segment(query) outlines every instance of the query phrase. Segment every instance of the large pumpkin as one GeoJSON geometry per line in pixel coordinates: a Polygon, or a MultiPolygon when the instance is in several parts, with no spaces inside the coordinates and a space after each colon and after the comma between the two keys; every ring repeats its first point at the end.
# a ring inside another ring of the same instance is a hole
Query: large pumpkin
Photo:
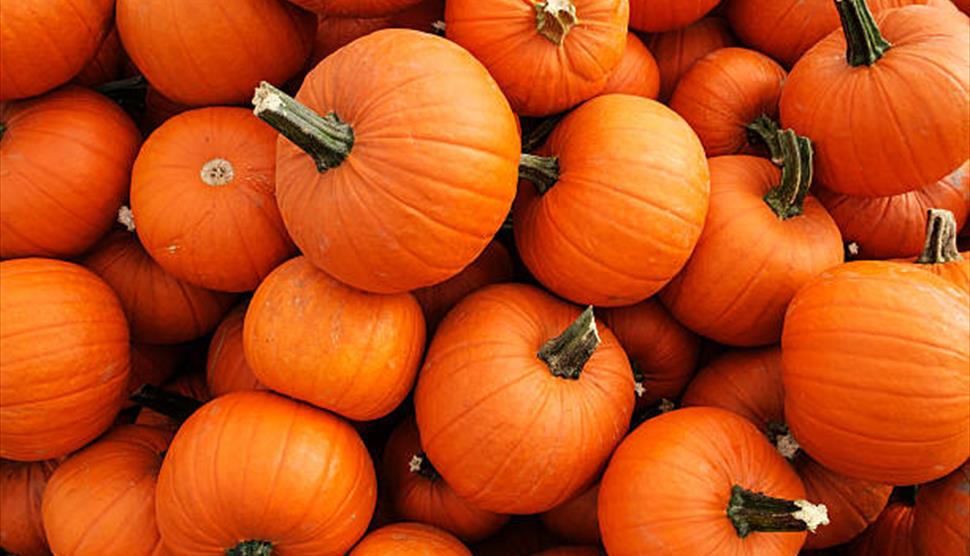
{"type": "Polygon", "coordinates": [[[108,231],[127,193],[131,168],[140,142],[139,132],[125,112],[107,98],[88,90],[73,86],[27,101],[4,103],[0,108],[0,258],[39,256],[69,257],[82,253],[108,231]]]}
{"type": "Polygon", "coordinates": [[[48,556],[50,552],[43,526],[41,514],[41,506],[43,493],[49,479],[59,462],[55,459],[35,462],[19,462],[0,460],[0,547],[19,556],[48,556]]]}
{"type": "Polygon", "coordinates": [[[630,94],[652,99],[656,99],[659,93],[660,81],[659,68],[655,59],[636,34],[629,32],[627,38],[626,46],[622,57],[600,94],[630,94]]]}
{"type": "Polygon", "coordinates": [[[432,285],[453,276],[475,259],[504,221],[515,193],[516,167],[520,153],[515,118],[497,86],[485,70],[468,52],[441,37],[410,30],[391,29],[375,32],[334,53],[308,74],[296,98],[305,108],[267,85],[257,92],[256,112],[292,139],[297,119],[306,117],[315,130],[296,139],[296,145],[281,136],[277,151],[277,198],[288,232],[308,259],[338,280],[360,289],[383,293],[401,292],[432,285]]]}
{"type": "Polygon", "coordinates": [[[370,533],[347,555],[350,556],[471,556],[471,552],[457,539],[446,532],[424,523],[410,522],[404,522],[385,526],[370,533]]]}
{"type": "Polygon", "coordinates": [[[667,32],[652,34],[644,38],[646,45],[657,61],[660,74],[660,85],[659,100],[666,101],[670,99],[681,77],[694,63],[715,50],[731,46],[736,42],[725,20],[714,16],[704,18],[688,26],[667,32]]]}
{"type": "Polygon", "coordinates": [[[422,447],[442,476],[459,496],[486,510],[504,513],[534,513],[549,510],[585,490],[627,429],[634,404],[633,375],[622,349],[608,328],[596,326],[591,308],[581,311],[533,287],[519,284],[503,284],[486,287],[468,296],[452,310],[438,328],[420,374],[414,400],[422,447]]]}
{"type": "Polygon", "coordinates": [[[920,486],[916,496],[913,529],[913,539],[916,552],[921,556],[945,556],[970,553],[970,522],[967,518],[970,513],[970,463],[964,463],[961,467],[948,476],[930,484],[920,486]]]}
{"type": "Polygon", "coordinates": [[[162,539],[173,552],[217,556],[233,549],[249,551],[236,554],[301,554],[342,555],[362,536],[373,513],[376,497],[376,484],[373,467],[365,447],[351,426],[331,414],[271,393],[254,391],[231,393],[213,400],[194,413],[178,431],[163,462],[156,490],[156,514],[162,539]]]}
{"type": "Polygon", "coordinates": [[[970,253],[960,253],[957,244],[957,235],[959,231],[953,214],[947,210],[937,209],[928,209],[927,214],[927,222],[925,242],[923,250],[913,262],[920,268],[942,277],[970,293],[970,253]]]}
{"type": "Polygon", "coordinates": [[[129,341],[128,326],[120,304],[108,285],[88,270],[70,263],[48,259],[28,258],[0,262],[0,457],[22,461],[33,461],[62,456],[83,446],[107,429],[122,405],[129,376],[129,341]]]}
{"type": "Polygon", "coordinates": [[[630,26],[638,31],[649,32],[663,32],[685,27],[697,21],[709,12],[718,4],[720,0],[630,0],[630,26]]]}
{"type": "Polygon", "coordinates": [[[702,146],[689,126],[671,110],[655,101],[628,95],[607,95],[595,98],[573,111],[557,126],[537,155],[523,154],[520,173],[524,179],[514,206],[514,232],[519,254],[533,275],[552,292],[578,303],[602,306],[621,306],[639,302],[660,290],[683,267],[701,234],[708,208],[710,177],[702,146]]]}
{"type": "Polygon", "coordinates": [[[599,487],[598,483],[586,491],[570,500],[542,514],[541,519],[544,525],[563,539],[577,544],[599,544],[601,540],[597,510],[599,487]]]}
{"type": "Polygon", "coordinates": [[[256,377],[245,358],[243,336],[244,317],[249,303],[245,303],[238,306],[226,315],[216,330],[209,344],[206,366],[206,381],[211,395],[215,397],[236,391],[245,390],[266,389],[256,377]]]}

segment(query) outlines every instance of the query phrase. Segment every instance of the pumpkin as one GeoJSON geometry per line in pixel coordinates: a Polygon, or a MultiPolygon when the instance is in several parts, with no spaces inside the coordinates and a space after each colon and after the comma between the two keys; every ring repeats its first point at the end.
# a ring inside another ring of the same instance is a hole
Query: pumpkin
{"type": "Polygon", "coordinates": [[[659,67],[653,56],[643,43],[633,32],[628,33],[625,49],[619,63],[613,71],[608,80],[605,87],[599,94],[630,94],[652,99],[656,99],[659,93],[660,81],[659,67]]]}
{"type": "Polygon", "coordinates": [[[122,47],[116,27],[112,25],[109,31],[101,43],[95,55],[74,78],[72,82],[89,87],[94,87],[120,79],[128,68],[127,58],[122,47]]]}
{"type": "Polygon", "coordinates": [[[970,318],[970,296],[954,284],[911,265],[858,260],[822,273],[796,293],[786,314],[782,340],[786,421],[803,449],[825,467],[848,476],[896,485],[916,484],[942,477],[964,462],[970,454],[970,318]]]}
{"type": "Polygon", "coordinates": [[[262,80],[281,84],[299,71],[311,52],[315,20],[311,15],[282,0],[217,0],[201,3],[191,0],[117,0],[116,22],[123,46],[134,63],[154,88],[173,101],[192,106],[241,103],[251,98],[253,89],[262,80]]]}
{"type": "Polygon", "coordinates": [[[659,32],[670,31],[685,27],[699,20],[709,12],[718,4],[720,0],[630,0],[630,27],[642,32],[659,32]]]}
{"type": "Polygon", "coordinates": [[[542,514],[541,519],[544,525],[551,531],[566,541],[584,544],[597,544],[601,541],[597,512],[597,504],[599,489],[598,483],[586,491],[570,500],[542,514]]]}
{"type": "Polygon", "coordinates": [[[58,460],[49,460],[33,462],[19,462],[0,460],[0,547],[19,556],[46,556],[50,554],[41,518],[41,503],[44,490],[51,475],[58,465],[58,460]]]}
{"type": "Polygon", "coordinates": [[[921,253],[913,262],[920,268],[942,277],[970,293],[970,253],[960,253],[957,246],[957,234],[959,229],[952,213],[941,209],[928,209],[927,214],[927,223],[925,245],[921,253]]]}
{"type": "Polygon", "coordinates": [[[388,15],[393,27],[400,28],[406,28],[435,34],[440,36],[444,34],[444,16],[445,0],[420,0],[420,2],[406,9],[388,15]]]}
{"type": "Polygon", "coordinates": [[[715,50],[731,46],[736,42],[725,20],[719,17],[706,17],[686,27],[662,33],[657,33],[645,37],[645,44],[657,61],[660,74],[660,90],[658,100],[668,101],[676,88],[681,76],[698,60],[715,50]]]}
{"type": "Polygon", "coordinates": [[[508,523],[496,534],[472,547],[473,553],[477,556],[528,556],[545,549],[557,546],[562,541],[551,534],[542,524],[536,516],[512,516],[508,523]]]}
{"type": "Polygon", "coordinates": [[[308,62],[309,67],[314,67],[321,61],[340,48],[361,37],[378,30],[393,27],[388,16],[366,18],[339,16],[320,16],[318,20],[312,53],[308,62]]]}
{"type": "MultiPolygon", "coordinates": [[[[184,345],[159,345],[136,342],[132,342],[130,346],[131,360],[131,371],[126,392],[129,396],[142,385],[147,384],[154,386],[160,386],[169,380],[174,374],[178,365],[183,361],[185,353],[184,345]]],[[[133,404],[127,400],[124,405],[128,407],[133,404]]]]}
{"type": "Polygon", "coordinates": [[[43,522],[52,551],[58,555],[119,554],[151,556],[163,551],[155,519],[155,484],[165,451],[172,436],[170,432],[134,425],[117,427],[103,438],[70,457],[54,471],[44,492],[42,508],[43,522]]]}
{"type": "MultiPolygon", "coordinates": [[[[39,95],[65,83],[78,74],[95,54],[99,46],[110,30],[114,5],[113,0],[18,0],[4,3],[0,12],[0,49],[4,54],[0,67],[0,101],[24,98],[39,95]]],[[[77,130],[68,125],[65,129],[77,130]]],[[[60,157],[54,159],[64,162],[60,157]]]]}
{"type": "Polygon", "coordinates": [[[446,532],[426,524],[414,522],[405,522],[385,526],[370,533],[350,552],[347,556],[423,556],[427,555],[456,556],[471,556],[471,552],[455,537],[446,532]]]}
{"type": "Polygon", "coordinates": [[[592,100],[570,113],[555,129],[537,155],[523,154],[520,171],[524,180],[514,205],[514,235],[520,256],[533,275],[551,291],[574,302],[602,306],[620,306],[639,302],[660,290],[684,266],[701,232],[707,212],[710,178],[702,146],[689,126],[673,111],[655,101],[627,95],[605,95],[592,100]]]}
{"type": "Polygon", "coordinates": [[[742,417],[718,408],[695,407],[672,411],[644,422],[620,444],[606,469],[600,486],[598,514],[604,545],[611,556],[634,554],[730,554],[791,555],[797,553],[805,539],[805,532],[828,522],[824,506],[816,506],[804,500],[805,491],[796,474],[753,425],[742,417]]]}
{"type": "MultiPolygon", "coordinates": [[[[149,426],[172,431],[176,431],[182,423],[184,414],[190,414],[202,403],[211,400],[212,396],[207,387],[205,374],[196,372],[188,372],[180,375],[163,386],[162,390],[188,399],[175,404],[168,404],[168,400],[164,400],[166,414],[145,405],[139,412],[134,424],[149,426]]],[[[141,399],[133,395],[137,399],[141,399]]]]}
{"type": "Polygon", "coordinates": [[[420,307],[410,294],[383,295],[366,293],[346,286],[315,267],[303,256],[286,262],[268,276],[255,293],[246,314],[243,333],[245,356],[256,378],[269,388],[356,420],[372,420],[388,414],[403,401],[412,387],[424,349],[425,325],[420,307]],[[312,343],[305,342],[309,334],[316,339],[312,343]]]}
{"type": "Polygon", "coordinates": [[[0,261],[0,457],[20,461],[35,461],[62,456],[85,445],[109,427],[121,407],[129,376],[129,344],[128,327],[120,304],[108,285],[92,273],[75,264],[48,259],[29,258],[0,261]]]}
{"type": "Polygon", "coordinates": [[[623,56],[627,32],[629,5],[626,0],[547,0],[535,3],[518,0],[447,0],[445,14],[446,36],[474,54],[485,66],[508,98],[513,110],[521,116],[544,116],[564,111],[598,94],[604,87],[623,56]]]}
{"type": "Polygon", "coordinates": [[[553,508],[585,490],[626,431],[634,406],[633,375],[622,349],[609,329],[597,327],[591,307],[582,311],[533,287],[520,284],[499,284],[480,289],[460,302],[439,326],[418,379],[414,400],[421,444],[437,470],[458,495],[477,507],[500,513],[538,513],[553,508]]]}
{"type": "Polygon", "coordinates": [[[816,173],[829,189],[848,195],[873,196],[896,195],[942,179],[970,157],[970,28],[964,18],[942,16],[940,10],[923,6],[911,6],[883,12],[876,21],[863,0],[835,0],[846,31],[832,33],[805,54],[793,68],[782,93],[780,106],[781,124],[811,138],[816,148],[816,173]]]}
{"type": "Polygon", "coordinates": [[[856,242],[859,247],[859,257],[867,259],[880,259],[910,257],[917,256],[924,247],[927,209],[942,208],[952,212],[958,226],[964,226],[970,206],[970,162],[965,162],[962,166],[942,180],[910,192],[892,196],[871,198],[844,195],[830,191],[823,186],[814,188],[813,193],[822,203],[839,226],[844,240],[856,242]]]}
{"type": "Polygon", "coordinates": [[[343,554],[363,535],[375,507],[376,481],[368,452],[352,427],[334,415],[271,393],[259,391],[233,392],[215,399],[194,413],[176,433],[161,468],[156,489],[156,514],[162,539],[175,553],[221,555],[232,549],[234,554],[259,554],[280,553],[334,555],[343,554]]]}
{"type": "Polygon", "coordinates": [[[359,289],[381,293],[398,293],[439,283],[458,273],[479,255],[506,217],[515,193],[516,166],[520,153],[515,118],[487,71],[468,52],[440,37],[411,30],[389,29],[372,33],[335,52],[309,73],[296,98],[302,105],[268,85],[257,91],[256,113],[294,140],[296,118],[309,118],[316,131],[296,138],[298,146],[281,137],[277,149],[277,200],[288,232],[307,258],[336,279],[359,289]]]}
{"type": "Polygon", "coordinates": [[[206,381],[210,392],[214,398],[235,391],[266,389],[255,376],[245,358],[243,343],[243,325],[248,303],[244,303],[229,312],[219,325],[209,344],[206,367],[206,381]]]}
{"type": "Polygon", "coordinates": [[[928,556],[945,556],[957,554],[970,553],[970,522],[966,519],[970,512],[970,463],[964,463],[961,467],[948,476],[932,483],[920,486],[916,496],[914,512],[913,533],[914,546],[918,554],[928,556]]]}
{"type": "Polygon", "coordinates": [[[357,17],[373,17],[387,15],[404,10],[417,4],[423,0],[289,0],[294,4],[308,10],[324,16],[357,17]]]}
{"type": "Polygon", "coordinates": [[[770,58],[752,50],[730,47],[713,51],[693,64],[680,79],[670,101],[671,108],[684,118],[696,132],[709,157],[739,154],[760,154],[763,150],[758,140],[752,144],[749,127],[761,117],[777,119],[779,99],[787,74],[783,68],[770,58]]]}
{"type": "Polygon", "coordinates": [[[139,132],[124,111],[105,97],[79,87],[66,87],[41,97],[19,102],[4,103],[0,108],[0,251],[0,258],[35,256],[69,257],[82,253],[108,231],[127,192],[131,167],[140,142],[139,132]]]}
{"type": "Polygon", "coordinates": [[[849,545],[845,552],[851,556],[924,556],[914,552],[913,537],[913,523],[914,513],[912,508],[903,503],[897,502],[888,505],[875,522],[849,545]]]}

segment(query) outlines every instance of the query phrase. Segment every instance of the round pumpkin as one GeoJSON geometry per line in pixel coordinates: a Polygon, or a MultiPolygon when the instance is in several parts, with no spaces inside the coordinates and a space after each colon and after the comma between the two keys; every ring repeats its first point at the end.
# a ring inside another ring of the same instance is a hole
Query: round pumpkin
{"type": "Polygon", "coordinates": [[[601,540],[597,511],[599,484],[597,484],[570,500],[542,514],[541,519],[545,527],[566,541],[582,544],[599,544],[601,540]]]}
{"type": "Polygon", "coordinates": [[[660,290],[684,266],[700,235],[707,214],[710,177],[702,146],[689,126],[670,109],[652,100],[626,95],[607,95],[593,99],[569,114],[555,129],[537,155],[523,155],[520,172],[524,180],[515,203],[513,231],[520,256],[533,275],[551,291],[574,302],[602,306],[620,306],[639,302],[660,290]]]}
{"type": "Polygon", "coordinates": [[[19,556],[48,556],[50,552],[43,526],[41,514],[42,495],[51,475],[58,465],[58,460],[49,460],[33,462],[19,462],[0,460],[0,547],[19,556]]]}
{"type": "Polygon", "coordinates": [[[209,344],[206,367],[206,381],[211,395],[215,397],[236,391],[266,389],[256,377],[245,358],[243,335],[244,318],[249,303],[245,303],[238,306],[227,314],[217,328],[209,344]]]}
{"type": "Polygon", "coordinates": [[[782,93],[780,106],[781,124],[811,138],[816,147],[815,168],[821,182],[834,191],[850,195],[869,196],[896,195],[942,179],[970,157],[970,29],[964,17],[944,17],[938,9],[922,6],[911,6],[883,12],[874,19],[863,0],[840,0],[836,3],[848,32],[833,32],[805,54],[793,68],[782,93]]]}
{"type": "Polygon", "coordinates": [[[52,551],[60,556],[119,554],[152,556],[163,551],[155,518],[155,485],[163,457],[172,435],[167,431],[135,425],[117,427],[103,438],[70,457],[55,470],[44,492],[42,510],[44,528],[52,551]]]}
{"type": "Polygon", "coordinates": [[[430,346],[413,398],[422,447],[444,479],[460,497],[483,509],[504,513],[537,513],[550,509],[586,490],[627,429],[634,405],[633,375],[624,352],[609,329],[597,326],[590,307],[584,312],[533,287],[520,284],[502,284],[485,287],[462,300],[442,322],[430,346]]]}
{"type": "Polygon", "coordinates": [[[961,467],[946,477],[932,483],[920,486],[916,496],[913,526],[913,537],[916,554],[928,556],[946,556],[966,553],[970,553],[970,522],[967,518],[970,513],[970,463],[964,463],[961,467]]]}
{"type": "Polygon", "coordinates": [[[116,23],[125,49],[134,63],[155,89],[173,101],[190,106],[242,103],[249,100],[255,87],[263,80],[281,84],[300,70],[311,53],[315,19],[285,0],[214,0],[200,3],[195,0],[117,0],[116,23]]]}
{"type": "Polygon", "coordinates": [[[846,553],[852,556],[923,556],[914,552],[913,535],[913,525],[914,513],[912,507],[900,502],[895,502],[888,505],[875,522],[852,542],[846,549],[846,553]]]}
{"type": "Polygon", "coordinates": [[[859,260],[825,272],[804,286],[794,297],[786,315],[782,338],[786,421],[803,449],[822,465],[848,476],[896,485],[914,484],[936,479],[952,471],[970,456],[970,335],[970,296],[956,285],[910,265],[859,260]]]}
{"type": "Polygon", "coordinates": [[[0,258],[35,256],[69,257],[82,253],[108,231],[127,193],[131,168],[140,142],[139,132],[125,112],[104,96],[72,85],[38,98],[18,102],[4,103],[0,108],[0,258]]]}
{"type": "Polygon", "coordinates": [[[630,27],[642,32],[660,32],[669,31],[685,27],[699,20],[709,12],[718,4],[720,0],[630,0],[630,27]]]}
{"type": "Polygon", "coordinates": [[[645,38],[645,44],[656,59],[660,75],[660,90],[658,99],[665,102],[670,99],[681,77],[694,63],[715,50],[731,46],[736,42],[726,22],[721,17],[705,17],[689,26],[662,33],[651,34],[645,38]]]}
{"type": "Polygon", "coordinates": [[[308,10],[324,16],[357,17],[372,17],[388,15],[404,10],[421,2],[423,0],[289,0],[294,4],[308,10]]]}
{"type": "Polygon", "coordinates": [[[455,556],[471,556],[471,552],[455,537],[444,531],[423,523],[411,522],[405,522],[385,526],[370,533],[350,552],[347,556],[424,556],[428,555],[455,556]]]}
{"type": "Polygon", "coordinates": [[[953,214],[947,210],[937,209],[928,209],[927,214],[927,224],[924,248],[918,257],[913,261],[919,268],[926,270],[951,282],[970,293],[970,252],[959,253],[957,242],[957,235],[959,231],[953,214]]]}
{"type": "MultiPolygon", "coordinates": [[[[147,384],[159,387],[170,379],[175,373],[179,364],[183,361],[185,353],[185,345],[161,345],[131,342],[131,371],[126,392],[129,396],[142,385],[147,384]]],[[[125,408],[134,405],[130,400],[125,402],[125,408]]]]}
{"type": "Polygon", "coordinates": [[[660,70],[654,57],[637,36],[632,32],[627,35],[626,46],[619,63],[613,71],[600,95],[609,94],[629,94],[652,99],[656,99],[659,93],[660,83],[660,70]]]}
{"type": "Polygon", "coordinates": [[[116,26],[112,25],[108,33],[102,41],[95,55],[74,78],[73,82],[86,87],[96,87],[120,79],[128,68],[127,58],[122,47],[116,26]]]}
{"type": "Polygon", "coordinates": [[[107,284],[92,273],[75,264],[47,259],[30,258],[0,261],[0,457],[21,461],[36,461],[65,455],[85,445],[109,427],[122,405],[129,376],[129,344],[128,325],[118,300],[107,284]]]}
{"type": "Polygon", "coordinates": [[[312,53],[308,62],[309,67],[314,67],[333,52],[357,39],[377,30],[393,27],[389,17],[384,16],[363,18],[364,17],[330,16],[319,16],[317,25],[312,53]]]}
{"type": "Polygon", "coordinates": [[[517,0],[448,0],[445,13],[446,36],[474,54],[485,66],[501,88],[516,113],[523,116],[544,116],[564,111],[598,94],[604,87],[624,54],[629,8],[627,0],[548,0],[534,3],[517,0]]]}
{"type": "Polygon", "coordinates": [[[390,29],[369,34],[328,57],[308,75],[296,97],[305,107],[267,85],[257,92],[256,113],[286,134],[294,132],[295,118],[310,118],[316,131],[298,138],[299,147],[281,136],[277,149],[277,199],[288,232],[307,258],[336,279],[359,289],[381,293],[398,293],[439,283],[458,273],[480,254],[506,217],[515,193],[516,167],[520,153],[515,118],[488,72],[467,52],[448,40],[412,30],[390,29]]]}

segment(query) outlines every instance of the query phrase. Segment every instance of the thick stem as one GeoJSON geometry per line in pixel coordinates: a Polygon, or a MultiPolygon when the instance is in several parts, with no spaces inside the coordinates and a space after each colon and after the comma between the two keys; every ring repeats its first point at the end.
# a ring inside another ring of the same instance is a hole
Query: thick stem
{"type": "Polygon", "coordinates": [[[600,342],[592,306],[588,306],[579,317],[558,336],[547,341],[537,353],[538,358],[546,363],[550,371],[554,376],[566,379],[578,379],[583,368],[598,346],[600,342]]]}
{"type": "Polygon", "coordinates": [[[137,404],[144,406],[180,422],[184,421],[199,408],[204,404],[200,401],[147,384],[140,387],[130,396],[130,400],[137,404]]]}
{"type": "Polygon", "coordinates": [[[551,157],[545,157],[526,153],[522,153],[520,158],[519,171],[520,177],[533,183],[540,194],[543,194],[558,181],[560,171],[558,158],[553,156],[551,157]]]}
{"type": "Polygon", "coordinates": [[[273,552],[273,545],[266,541],[243,541],[236,545],[236,546],[225,551],[226,556],[272,556],[273,552]]]}
{"type": "Polygon", "coordinates": [[[120,92],[143,91],[147,90],[148,84],[147,80],[142,75],[136,76],[104,83],[95,88],[96,91],[107,96],[120,92]]]}
{"type": "Polygon", "coordinates": [[[740,538],[744,538],[752,532],[784,532],[815,531],[817,526],[829,524],[826,506],[820,504],[816,505],[804,500],[794,501],[767,496],[761,493],[753,492],[734,484],[727,508],[727,514],[740,538]]]}
{"type": "Polygon", "coordinates": [[[940,209],[928,209],[927,214],[927,223],[924,247],[916,262],[920,264],[942,264],[962,260],[957,243],[958,231],[956,221],[951,211],[940,209]]]}
{"type": "Polygon", "coordinates": [[[424,452],[419,452],[421,453],[414,454],[409,462],[409,472],[416,473],[432,481],[436,480],[441,477],[424,452]]]}
{"type": "Polygon", "coordinates": [[[864,65],[871,66],[883,56],[892,46],[881,34],[870,10],[865,0],[835,0],[836,8],[839,14],[847,45],[846,60],[851,66],[856,67],[864,65]]]}
{"type": "Polygon", "coordinates": [[[778,134],[780,130],[779,125],[772,119],[766,115],[762,115],[746,126],[749,143],[763,143],[767,148],[772,161],[776,165],[781,166],[784,161],[778,134]]]}
{"type": "Polygon", "coordinates": [[[557,46],[561,46],[570,30],[578,23],[575,6],[571,0],[545,0],[535,4],[536,16],[536,29],[539,34],[557,46]]]}
{"type": "Polygon", "coordinates": [[[771,190],[765,195],[764,200],[780,219],[784,220],[802,214],[803,204],[805,197],[810,189],[813,177],[813,151],[811,142],[807,137],[798,136],[791,128],[778,132],[779,145],[783,162],[781,180],[780,184],[771,190]]]}
{"type": "Polygon", "coordinates": [[[351,152],[354,142],[354,134],[350,125],[342,121],[334,112],[321,116],[274,86],[263,81],[256,90],[253,100],[254,114],[267,123],[309,155],[314,161],[319,172],[324,172],[340,165],[351,152]]]}

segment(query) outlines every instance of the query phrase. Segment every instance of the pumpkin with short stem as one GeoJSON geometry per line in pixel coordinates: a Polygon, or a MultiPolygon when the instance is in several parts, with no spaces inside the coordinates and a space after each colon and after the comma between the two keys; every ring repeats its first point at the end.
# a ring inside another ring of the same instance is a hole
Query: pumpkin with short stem
{"type": "Polygon", "coordinates": [[[610,76],[604,88],[599,94],[630,94],[652,99],[656,99],[659,93],[660,81],[659,68],[655,59],[636,34],[630,32],[627,37],[626,47],[620,61],[610,76]]]}
{"type": "Polygon", "coordinates": [[[52,550],[55,554],[67,556],[94,554],[128,554],[134,556],[149,556],[163,552],[155,517],[155,485],[164,454],[172,437],[171,432],[135,425],[125,425],[112,430],[109,434],[65,460],[53,473],[44,492],[42,510],[44,527],[52,550]]]}
{"type": "Polygon", "coordinates": [[[666,101],[671,97],[682,75],[698,60],[718,49],[733,46],[736,42],[725,20],[714,16],[704,18],[688,26],[667,32],[652,34],[645,37],[645,43],[657,62],[660,74],[660,85],[659,100],[666,101]]]}
{"type": "Polygon", "coordinates": [[[601,539],[598,520],[597,507],[599,488],[599,482],[586,491],[570,500],[542,514],[540,518],[545,526],[566,541],[582,544],[599,544],[601,539]]]}
{"type": "Polygon", "coordinates": [[[970,553],[970,522],[967,518],[970,513],[970,463],[964,463],[961,467],[943,479],[919,487],[915,501],[913,528],[913,536],[914,546],[918,554],[928,556],[945,556],[970,553]]]}
{"type": "Polygon", "coordinates": [[[19,462],[0,460],[0,547],[19,556],[48,556],[50,552],[42,523],[41,508],[43,492],[51,475],[59,463],[59,460],[48,460],[33,462],[19,462]]]}
{"type": "Polygon", "coordinates": [[[74,77],[73,82],[88,87],[94,87],[120,79],[128,67],[127,58],[122,47],[116,26],[112,25],[110,30],[102,41],[95,55],[84,67],[78,75],[74,77]]]}
{"type": "Polygon", "coordinates": [[[384,16],[407,9],[421,2],[423,0],[288,0],[305,9],[324,16],[356,17],[360,18],[384,16]]]}
{"type": "Polygon", "coordinates": [[[212,400],[187,419],[174,438],[163,463],[156,488],[156,516],[163,541],[173,552],[211,555],[280,553],[342,555],[362,536],[373,513],[376,497],[376,482],[373,467],[366,448],[351,426],[332,414],[266,391],[234,392],[212,400]]]}
{"type": "Polygon", "coordinates": [[[970,253],[960,253],[957,246],[957,235],[959,230],[952,212],[941,209],[928,209],[927,214],[927,223],[924,248],[918,257],[913,261],[919,268],[926,270],[951,282],[970,293],[970,253]]]}
{"type": "Polygon", "coordinates": [[[277,200],[288,232],[307,258],[335,278],[358,289],[381,293],[398,293],[439,283],[458,273],[478,256],[504,221],[515,194],[516,171],[520,150],[515,118],[500,91],[483,66],[466,51],[444,38],[411,30],[389,29],[372,33],[335,52],[309,73],[295,100],[266,84],[256,93],[256,113],[283,133],[277,148],[277,200]]]}
{"type": "Polygon", "coordinates": [[[105,97],[83,88],[70,86],[31,100],[4,103],[0,108],[0,258],[34,256],[68,257],[78,255],[90,247],[108,231],[127,193],[131,168],[140,142],[139,132],[125,112],[105,97]]]}
{"type": "Polygon", "coordinates": [[[729,47],[713,51],[693,64],[680,79],[670,101],[671,108],[684,118],[696,132],[709,157],[739,154],[758,154],[764,151],[760,141],[752,138],[752,131],[748,128],[762,116],[777,120],[779,99],[787,74],[783,68],[770,58],[755,51],[742,48],[729,47]]]}
{"type": "Polygon", "coordinates": [[[0,457],[21,461],[35,461],[62,456],[87,444],[110,426],[121,407],[129,377],[130,354],[128,326],[120,304],[108,285],[94,274],[75,264],[48,259],[29,258],[0,261],[0,457]]]}
{"type": "Polygon", "coordinates": [[[804,55],[791,71],[780,101],[781,124],[811,138],[816,148],[816,171],[827,188],[849,195],[882,196],[901,194],[942,179],[970,157],[970,28],[963,17],[944,17],[939,9],[916,5],[882,12],[877,19],[872,16],[864,0],[835,0],[845,31],[833,32],[804,55]]]}
{"type": "Polygon", "coordinates": [[[209,391],[214,398],[234,391],[266,389],[258,380],[245,358],[243,342],[243,325],[248,303],[243,303],[228,313],[217,328],[209,344],[206,367],[206,379],[209,391]]]}
{"type": "Polygon", "coordinates": [[[438,471],[459,496],[482,509],[504,513],[538,513],[555,507],[588,487],[626,431],[634,405],[633,375],[622,349],[609,329],[597,326],[590,306],[584,312],[529,285],[502,284],[485,287],[462,300],[441,323],[431,344],[413,398],[422,446],[438,471]]]}
{"type": "Polygon", "coordinates": [[[508,98],[513,110],[521,116],[544,116],[564,111],[598,94],[605,86],[624,53],[629,7],[628,0],[546,0],[539,2],[524,2],[520,0],[447,0],[445,14],[446,36],[468,50],[483,63],[508,98]]]}
{"type": "MultiPolygon", "coordinates": [[[[160,386],[169,380],[175,373],[178,366],[184,358],[186,345],[162,345],[131,342],[131,372],[126,392],[129,396],[142,385],[147,384],[154,386],[160,386]]],[[[132,404],[130,400],[125,402],[125,406],[129,408],[132,404]]]]}
{"type": "Polygon", "coordinates": [[[630,27],[643,32],[663,32],[683,28],[701,19],[718,4],[720,0],[630,0],[630,27]]]}
{"type": "Polygon", "coordinates": [[[897,485],[917,484],[942,477],[964,462],[970,454],[970,318],[970,296],[958,286],[913,265],[872,261],[853,261],[825,272],[804,286],[793,299],[787,311],[782,338],[786,421],[802,448],[819,463],[836,472],[866,480],[897,485]],[[901,383],[914,386],[900,389],[901,383]]]}
{"type": "Polygon", "coordinates": [[[902,502],[893,502],[888,505],[874,522],[846,548],[846,554],[853,556],[924,556],[914,551],[913,536],[913,523],[914,515],[913,508],[902,502]]]}
{"type": "Polygon", "coordinates": [[[718,408],[692,407],[673,411],[644,422],[620,444],[606,469],[600,486],[598,513],[604,545],[611,555],[667,553],[674,554],[728,554],[791,555],[797,553],[805,539],[806,531],[828,523],[824,506],[817,506],[805,500],[805,490],[796,474],[755,426],[740,416],[718,408]]]}
{"type": "Polygon", "coordinates": [[[456,556],[471,556],[471,552],[457,538],[442,530],[427,524],[414,522],[404,522],[385,526],[370,533],[350,552],[347,556],[423,556],[427,555],[456,556]]]}
{"type": "Polygon", "coordinates": [[[181,425],[186,414],[190,414],[199,405],[210,400],[212,396],[207,387],[205,373],[191,372],[179,375],[161,388],[164,392],[170,392],[188,399],[173,405],[176,414],[168,408],[158,407],[154,409],[148,405],[143,403],[137,395],[132,396],[143,406],[139,412],[134,424],[149,426],[172,431],[176,431],[181,425]],[[156,410],[165,410],[165,414],[156,410]]]}
{"type": "Polygon", "coordinates": [[[683,267],[701,234],[708,208],[709,172],[703,149],[694,132],[676,113],[656,101],[628,95],[604,95],[582,105],[560,122],[537,154],[523,154],[519,169],[524,180],[513,208],[514,232],[519,254],[533,275],[551,291],[572,301],[600,306],[621,306],[639,302],[660,290],[683,267]]]}

